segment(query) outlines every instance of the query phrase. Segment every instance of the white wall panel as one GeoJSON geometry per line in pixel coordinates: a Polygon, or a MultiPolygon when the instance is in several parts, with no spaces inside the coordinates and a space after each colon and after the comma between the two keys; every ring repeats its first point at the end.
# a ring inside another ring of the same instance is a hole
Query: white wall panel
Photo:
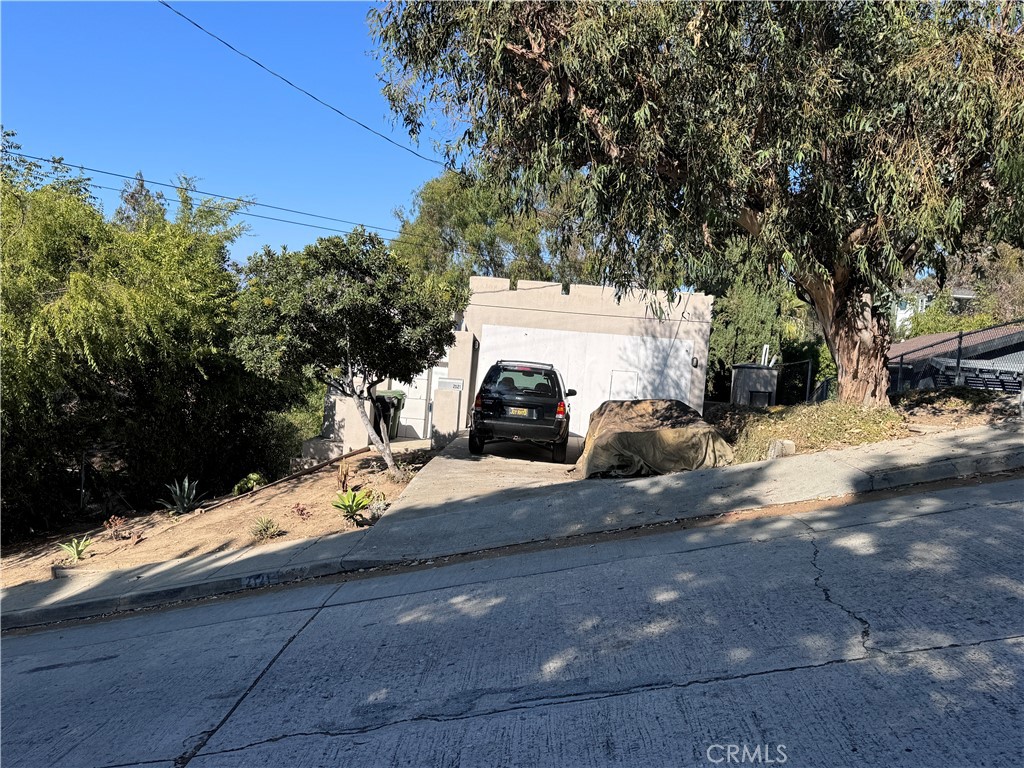
{"type": "Polygon", "coordinates": [[[684,340],[545,329],[484,325],[480,339],[478,381],[473,383],[473,396],[488,368],[498,359],[513,359],[549,363],[559,370],[567,388],[577,389],[578,395],[569,400],[572,414],[571,431],[575,434],[585,435],[591,412],[612,395],[620,395],[635,386],[638,398],[678,399],[700,409],[701,404],[688,403],[691,374],[692,343],[684,340]]]}

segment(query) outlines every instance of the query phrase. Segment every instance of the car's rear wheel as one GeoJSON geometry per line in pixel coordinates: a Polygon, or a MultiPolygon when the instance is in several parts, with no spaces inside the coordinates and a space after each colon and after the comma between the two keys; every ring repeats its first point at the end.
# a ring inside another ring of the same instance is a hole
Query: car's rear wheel
{"type": "Polygon", "coordinates": [[[552,461],[555,463],[565,463],[567,452],[567,440],[563,441],[552,444],[552,461]]]}
{"type": "Polygon", "coordinates": [[[476,455],[481,455],[484,451],[484,441],[479,436],[472,432],[471,431],[469,438],[469,449],[471,454],[476,455]]]}

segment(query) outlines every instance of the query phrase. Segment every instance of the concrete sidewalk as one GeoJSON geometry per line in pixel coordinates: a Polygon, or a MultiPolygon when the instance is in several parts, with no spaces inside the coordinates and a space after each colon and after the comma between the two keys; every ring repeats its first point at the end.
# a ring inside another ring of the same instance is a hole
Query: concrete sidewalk
{"type": "Polygon", "coordinates": [[[465,436],[459,438],[418,474],[400,499],[376,525],[367,530],[189,558],[133,568],[18,586],[3,590],[0,616],[3,630],[141,608],[377,566],[478,551],[515,544],[553,540],[579,534],[615,530],[719,513],[893,488],[925,482],[1024,468],[1024,428],[1018,423],[967,429],[751,464],[632,480],[572,480],[563,467],[538,461],[535,466],[500,455],[470,456],[465,436]]]}

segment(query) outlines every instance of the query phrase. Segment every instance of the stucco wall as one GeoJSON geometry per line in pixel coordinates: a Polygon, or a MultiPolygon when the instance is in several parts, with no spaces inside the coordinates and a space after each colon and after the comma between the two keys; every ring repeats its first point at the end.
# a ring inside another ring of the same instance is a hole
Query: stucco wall
{"type": "Polygon", "coordinates": [[[625,373],[636,371],[640,397],[670,397],[683,400],[699,411],[703,403],[713,297],[702,294],[682,294],[672,306],[663,294],[656,296],[663,310],[662,317],[641,297],[623,297],[618,303],[611,288],[571,285],[567,295],[560,284],[521,280],[513,292],[507,279],[476,277],[471,279],[472,295],[464,317],[464,329],[478,341],[475,372],[450,366],[449,376],[465,378],[470,393],[461,418],[465,424],[480,379],[494,360],[502,357],[526,359],[556,364],[569,386],[581,392],[574,411],[574,432],[584,431],[590,410],[609,396],[609,391],[618,388],[625,373]],[[582,348],[588,360],[598,359],[587,366],[579,363],[582,348]],[[625,337],[616,345],[614,338],[601,345],[601,337],[625,337]],[[619,373],[618,383],[613,383],[608,376],[613,370],[619,373]],[[574,368],[570,370],[560,367],[560,360],[574,368]],[[604,351],[608,360],[598,363],[604,351]],[[685,382],[685,391],[681,391],[679,382],[685,382]]]}
{"type": "MultiPolygon", "coordinates": [[[[700,412],[704,396],[713,297],[703,294],[682,294],[672,306],[659,294],[662,317],[644,299],[627,297],[617,302],[611,288],[572,285],[567,295],[560,284],[520,280],[514,292],[506,279],[475,277],[471,279],[472,295],[454,346],[448,350],[447,372],[436,369],[421,379],[431,402],[429,416],[424,398],[411,397],[409,414],[403,414],[405,436],[417,425],[436,439],[469,426],[471,410],[480,379],[497,358],[514,358],[553,363],[562,373],[566,386],[579,392],[572,400],[572,431],[584,435],[591,410],[606,399],[630,396],[681,399],[700,412]],[[463,380],[463,392],[438,391],[438,376],[463,380]]],[[[321,443],[329,442],[332,450],[364,445],[369,441],[353,406],[329,403],[327,418],[331,440],[308,441],[322,451],[321,443]]],[[[415,387],[393,385],[416,396],[415,387]]]]}

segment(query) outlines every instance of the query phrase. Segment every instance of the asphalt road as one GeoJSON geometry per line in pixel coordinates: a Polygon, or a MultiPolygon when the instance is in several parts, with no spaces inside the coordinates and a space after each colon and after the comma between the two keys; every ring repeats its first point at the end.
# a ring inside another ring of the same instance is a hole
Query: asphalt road
{"type": "Polygon", "coordinates": [[[502,557],[346,582],[319,583],[102,622],[5,636],[2,643],[2,766],[188,766],[195,768],[270,766],[711,766],[718,765],[859,766],[1014,766],[1022,764],[1024,641],[1024,480],[1014,480],[782,517],[502,557]]]}

